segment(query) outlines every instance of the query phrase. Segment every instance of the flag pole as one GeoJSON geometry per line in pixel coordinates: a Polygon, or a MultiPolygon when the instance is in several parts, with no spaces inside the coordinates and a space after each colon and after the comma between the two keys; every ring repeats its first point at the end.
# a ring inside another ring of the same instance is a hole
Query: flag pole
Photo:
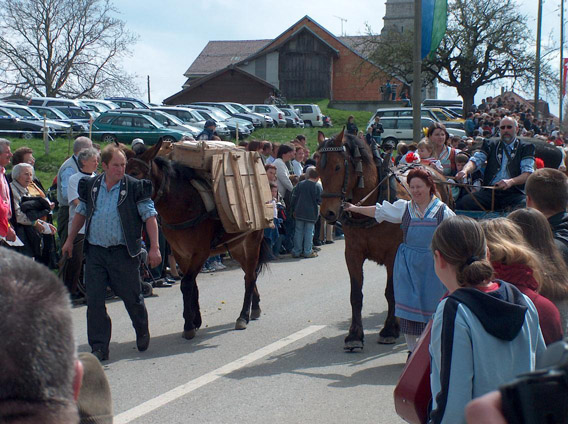
{"type": "Polygon", "coordinates": [[[561,0],[561,19],[560,26],[561,24],[560,31],[560,87],[559,116],[559,128],[562,124],[563,118],[563,109],[564,91],[565,89],[563,85],[564,77],[564,59],[563,55],[564,43],[564,0],[561,0]]]}
{"type": "Polygon", "coordinates": [[[539,98],[540,72],[540,53],[542,18],[542,0],[538,0],[538,8],[537,29],[536,52],[535,77],[535,86],[534,109],[534,117],[538,119],[539,117],[539,112],[538,108],[539,98]]]}
{"type": "Polygon", "coordinates": [[[418,143],[422,137],[421,118],[421,104],[422,100],[421,91],[421,67],[422,63],[421,56],[422,20],[422,0],[415,0],[414,9],[414,61],[413,82],[412,95],[413,117],[413,139],[415,143],[418,143]]]}

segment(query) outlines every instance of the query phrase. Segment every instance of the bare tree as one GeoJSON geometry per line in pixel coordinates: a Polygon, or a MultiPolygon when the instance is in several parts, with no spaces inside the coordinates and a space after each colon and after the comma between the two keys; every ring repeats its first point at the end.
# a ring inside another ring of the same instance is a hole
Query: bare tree
{"type": "Polygon", "coordinates": [[[109,93],[120,93],[136,91],[134,77],[126,73],[120,66],[121,59],[130,53],[129,49],[136,41],[136,37],[127,30],[123,21],[113,16],[118,12],[108,0],[0,0],[0,86],[11,88],[15,91],[45,96],[62,96],[74,98],[84,96],[96,97],[109,93]]]}
{"type": "MultiPolygon", "coordinates": [[[[426,69],[442,83],[449,86],[455,87],[464,102],[464,113],[468,112],[473,102],[475,94],[480,87],[505,79],[528,86],[534,81],[535,62],[534,41],[526,23],[526,17],[519,13],[517,4],[512,0],[454,0],[449,6],[448,26],[446,35],[433,58],[425,63],[426,69]]],[[[556,86],[550,78],[554,75],[546,62],[541,64],[541,78],[547,91],[554,91],[556,86]]]]}

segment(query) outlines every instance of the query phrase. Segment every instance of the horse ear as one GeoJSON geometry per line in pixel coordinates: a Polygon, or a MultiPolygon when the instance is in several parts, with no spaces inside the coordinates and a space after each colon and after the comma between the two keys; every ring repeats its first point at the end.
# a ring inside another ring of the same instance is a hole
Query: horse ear
{"type": "Polygon", "coordinates": [[[342,131],[336,136],[335,140],[335,144],[338,146],[340,146],[343,142],[344,136],[345,126],[343,126],[342,131]]]}
{"type": "Polygon", "coordinates": [[[160,139],[157,144],[156,144],[152,147],[146,150],[140,157],[140,159],[148,163],[154,159],[162,146],[164,140],[160,139]]]}
{"type": "Polygon", "coordinates": [[[323,132],[322,131],[318,131],[318,144],[321,146],[325,141],[325,136],[323,132]]]}

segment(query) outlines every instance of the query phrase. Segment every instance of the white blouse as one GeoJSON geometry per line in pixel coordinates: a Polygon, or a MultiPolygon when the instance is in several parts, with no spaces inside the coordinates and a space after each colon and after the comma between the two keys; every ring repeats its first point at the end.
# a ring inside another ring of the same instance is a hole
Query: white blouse
{"type": "Polygon", "coordinates": [[[280,157],[274,161],[273,165],[277,167],[277,181],[278,191],[281,196],[284,197],[287,191],[292,191],[294,187],[290,180],[289,175],[290,175],[288,169],[286,165],[280,157]]]}
{"type": "MultiPolygon", "coordinates": [[[[375,218],[379,223],[385,221],[395,223],[401,223],[407,207],[411,201],[402,199],[400,199],[392,203],[385,200],[382,204],[376,203],[375,218]]],[[[410,207],[411,218],[433,218],[438,212],[440,207],[444,207],[444,219],[445,219],[456,215],[450,208],[446,207],[444,203],[436,197],[433,197],[426,210],[426,214],[423,216],[412,203],[410,207]]]]}

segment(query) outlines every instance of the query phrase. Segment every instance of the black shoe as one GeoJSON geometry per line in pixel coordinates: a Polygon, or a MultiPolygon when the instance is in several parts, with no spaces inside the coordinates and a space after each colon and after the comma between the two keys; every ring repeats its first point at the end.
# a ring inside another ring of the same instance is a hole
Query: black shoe
{"type": "Polygon", "coordinates": [[[312,249],[317,252],[321,251],[321,248],[314,246],[313,245],[312,249]]]}
{"type": "Polygon", "coordinates": [[[318,240],[319,241],[315,241],[313,242],[313,246],[321,246],[322,244],[322,242],[318,240]]]}
{"type": "Polygon", "coordinates": [[[325,244],[332,244],[335,242],[331,240],[327,240],[326,242],[325,240],[325,244]]]}
{"type": "Polygon", "coordinates": [[[109,359],[109,354],[108,352],[106,353],[101,350],[94,350],[96,351],[92,351],[92,353],[99,361],[100,362],[105,361],[109,359]]]}
{"type": "Polygon", "coordinates": [[[137,335],[136,341],[137,347],[140,352],[146,351],[148,348],[150,341],[150,336],[149,332],[146,332],[146,333],[140,336],[137,335]]]}

